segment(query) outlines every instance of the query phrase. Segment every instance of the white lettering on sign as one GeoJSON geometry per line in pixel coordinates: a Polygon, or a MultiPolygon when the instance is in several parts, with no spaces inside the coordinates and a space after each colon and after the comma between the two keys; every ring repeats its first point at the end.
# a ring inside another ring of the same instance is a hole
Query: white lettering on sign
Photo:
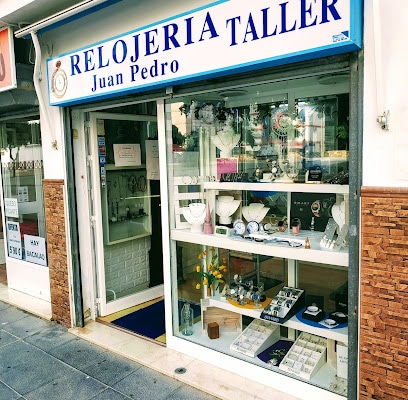
{"type": "Polygon", "coordinates": [[[190,81],[211,76],[257,69],[290,61],[294,61],[360,49],[362,44],[362,0],[259,0],[252,2],[245,0],[220,0],[190,12],[125,34],[119,37],[47,60],[50,104],[66,105],[97,98],[114,96],[118,92],[132,92],[190,81]]]}

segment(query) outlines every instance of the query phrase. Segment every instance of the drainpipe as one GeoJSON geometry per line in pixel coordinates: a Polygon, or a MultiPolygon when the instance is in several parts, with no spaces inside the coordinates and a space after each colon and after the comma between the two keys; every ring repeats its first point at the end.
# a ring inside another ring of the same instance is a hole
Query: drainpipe
{"type": "Polygon", "coordinates": [[[41,64],[41,50],[39,42],[38,37],[35,31],[31,31],[30,33],[34,45],[35,51],[35,56],[34,73],[33,77],[34,85],[39,103],[40,110],[41,110],[45,118],[47,128],[50,133],[52,138],[51,147],[56,150],[58,149],[57,142],[53,129],[52,129],[49,116],[48,111],[45,105],[44,98],[40,85],[42,79],[41,64]]]}

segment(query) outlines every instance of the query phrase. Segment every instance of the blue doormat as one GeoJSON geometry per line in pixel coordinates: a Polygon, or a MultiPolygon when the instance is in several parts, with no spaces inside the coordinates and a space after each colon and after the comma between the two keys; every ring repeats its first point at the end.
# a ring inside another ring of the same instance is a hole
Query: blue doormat
{"type": "MultiPolygon", "coordinates": [[[[155,339],[165,333],[165,323],[164,300],[160,301],[141,309],[112,321],[111,323],[125,329],[149,338],[155,339]]],[[[195,317],[201,314],[200,304],[189,302],[195,317]]],[[[185,301],[183,300],[179,300],[179,313],[185,301]]]]}

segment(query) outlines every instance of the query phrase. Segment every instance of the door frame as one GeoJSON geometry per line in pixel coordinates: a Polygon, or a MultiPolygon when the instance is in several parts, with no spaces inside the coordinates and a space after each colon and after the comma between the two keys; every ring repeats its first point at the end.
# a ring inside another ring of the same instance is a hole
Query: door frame
{"type": "Polygon", "coordinates": [[[94,251],[91,257],[95,258],[92,263],[94,267],[92,273],[95,283],[93,296],[96,307],[95,313],[95,317],[108,315],[139,304],[155,299],[164,295],[164,286],[163,284],[148,288],[142,291],[107,303],[106,296],[103,229],[101,201],[99,156],[98,151],[97,119],[104,119],[130,121],[152,121],[157,122],[158,117],[154,116],[125,114],[106,113],[102,111],[94,111],[89,113],[89,133],[84,133],[89,135],[88,140],[84,142],[89,144],[89,148],[84,151],[89,154],[87,163],[88,175],[90,179],[88,193],[90,194],[89,203],[89,211],[91,227],[91,235],[93,235],[94,251]]]}

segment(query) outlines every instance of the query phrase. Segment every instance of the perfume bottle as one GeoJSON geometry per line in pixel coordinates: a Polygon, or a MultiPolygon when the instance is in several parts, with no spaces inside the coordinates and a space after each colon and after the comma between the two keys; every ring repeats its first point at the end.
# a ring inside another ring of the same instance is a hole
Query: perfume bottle
{"type": "Polygon", "coordinates": [[[184,303],[184,304],[181,311],[181,325],[182,331],[181,329],[182,334],[186,336],[190,336],[194,333],[193,324],[193,311],[190,307],[190,303],[184,303]]]}
{"type": "Polygon", "coordinates": [[[207,203],[206,213],[206,217],[204,223],[204,234],[212,234],[213,232],[211,216],[210,207],[209,209],[209,204],[207,203]]]}

